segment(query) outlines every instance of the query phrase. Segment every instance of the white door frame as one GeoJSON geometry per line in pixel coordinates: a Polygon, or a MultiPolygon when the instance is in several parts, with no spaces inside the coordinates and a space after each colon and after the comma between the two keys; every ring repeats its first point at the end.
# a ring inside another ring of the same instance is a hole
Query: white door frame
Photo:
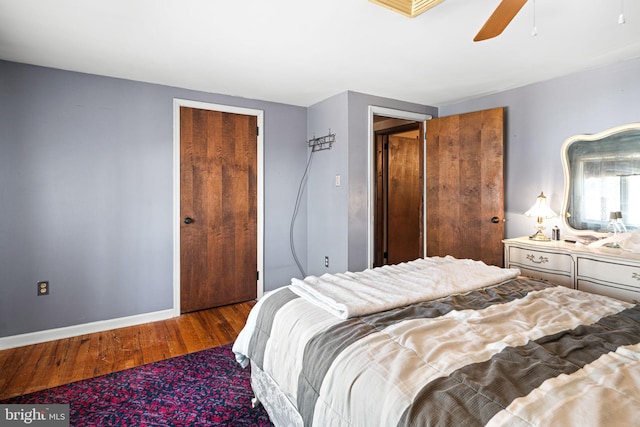
{"type": "Polygon", "coordinates": [[[261,298],[264,291],[263,253],[264,217],[263,213],[264,205],[264,184],[263,180],[264,162],[264,112],[260,110],[174,98],[173,105],[173,228],[173,311],[175,316],[180,316],[180,278],[181,274],[180,265],[180,225],[181,221],[180,208],[180,107],[185,107],[255,116],[256,116],[259,129],[257,144],[257,270],[259,274],[257,280],[257,298],[261,298]]]}
{"type": "MultiPolygon", "coordinates": [[[[368,111],[368,197],[367,205],[368,219],[368,233],[367,237],[368,243],[367,255],[369,268],[373,267],[375,248],[374,242],[375,230],[374,212],[375,190],[375,148],[374,115],[378,115],[395,118],[415,121],[423,123],[423,151],[425,160],[423,163],[423,176],[426,176],[426,121],[433,117],[430,115],[370,105],[368,111]]],[[[427,249],[426,228],[427,207],[426,204],[426,179],[423,183],[423,201],[422,199],[423,211],[423,246],[425,257],[427,249]]]]}

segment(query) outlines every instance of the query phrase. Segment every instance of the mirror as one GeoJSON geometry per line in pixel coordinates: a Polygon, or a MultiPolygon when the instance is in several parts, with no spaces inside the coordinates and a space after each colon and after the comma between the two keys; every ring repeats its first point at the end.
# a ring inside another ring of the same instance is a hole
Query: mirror
{"type": "Polygon", "coordinates": [[[561,154],[565,181],[563,203],[561,214],[563,224],[569,232],[579,235],[606,233],[612,232],[611,217],[620,217],[627,231],[640,229],[640,122],[616,127],[593,135],[578,135],[568,138],[562,145],[561,154]]]}

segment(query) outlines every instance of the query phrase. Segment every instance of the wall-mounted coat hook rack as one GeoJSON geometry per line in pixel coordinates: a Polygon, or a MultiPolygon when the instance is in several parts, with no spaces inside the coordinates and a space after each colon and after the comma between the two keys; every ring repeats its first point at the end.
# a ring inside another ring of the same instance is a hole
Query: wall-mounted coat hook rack
{"type": "Polygon", "coordinates": [[[312,152],[330,149],[332,148],[332,145],[335,141],[335,133],[331,133],[331,130],[329,130],[329,134],[321,137],[314,137],[308,141],[308,146],[312,148],[312,152]]]}

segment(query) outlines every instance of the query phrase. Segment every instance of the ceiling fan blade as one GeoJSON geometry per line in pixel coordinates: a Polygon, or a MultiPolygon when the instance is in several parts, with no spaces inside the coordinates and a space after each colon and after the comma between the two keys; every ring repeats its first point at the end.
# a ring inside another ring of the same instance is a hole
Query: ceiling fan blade
{"type": "Polygon", "coordinates": [[[474,41],[481,41],[495,37],[502,33],[508,25],[517,14],[527,1],[528,0],[502,0],[493,13],[485,23],[474,39],[474,41]]]}

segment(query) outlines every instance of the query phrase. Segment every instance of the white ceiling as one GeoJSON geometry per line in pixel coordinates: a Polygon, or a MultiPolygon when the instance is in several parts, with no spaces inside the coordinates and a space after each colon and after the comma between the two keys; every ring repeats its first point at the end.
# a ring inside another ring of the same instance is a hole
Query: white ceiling
{"type": "Polygon", "coordinates": [[[412,19],[363,0],[0,0],[0,59],[296,105],[308,106],[341,92],[350,90],[424,104],[438,106],[640,56],[640,0],[530,0],[500,37],[477,43],[471,41],[500,0],[448,0],[412,19]],[[538,36],[532,36],[534,4],[538,36]],[[622,9],[627,23],[617,24],[622,9]]]}

